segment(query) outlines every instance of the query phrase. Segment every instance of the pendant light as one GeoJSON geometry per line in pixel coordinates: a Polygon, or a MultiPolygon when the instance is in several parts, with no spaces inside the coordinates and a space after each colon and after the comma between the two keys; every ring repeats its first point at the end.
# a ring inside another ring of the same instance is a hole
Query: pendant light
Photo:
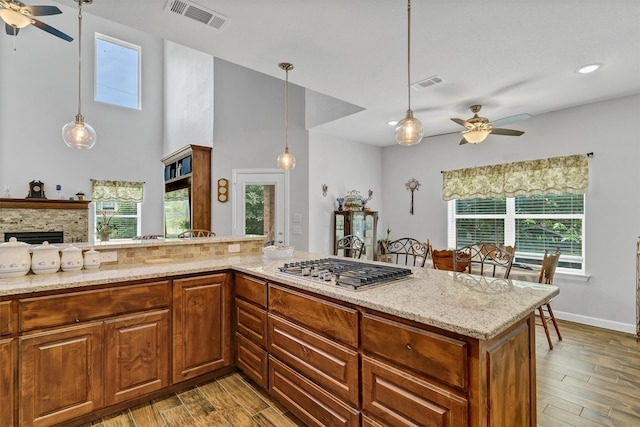
{"type": "Polygon", "coordinates": [[[285,148],[284,152],[279,155],[277,159],[277,163],[279,168],[286,170],[292,170],[295,166],[296,160],[294,156],[289,153],[288,146],[288,72],[294,68],[291,63],[280,63],[279,66],[281,69],[285,70],[286,74],[285,89],[285,148]]]}
{"type": "Polygon", "coordinates": [[[417,119],[413,117],[413,111],[411,110],[410,95],[411,88],[410,85],[410,60],[411,20],[411,1],[407,0],[408,31],[407,70],[407,75],[408,103],[408,107],[405,118],[400,121],[395,129],[395,137],[398,144],[406,146],[411,146],[420,143],[424,134],[424,129],[422,123],[417,119]]]}
{"type": "Polygon", "coordinates": [[[78,111],[75,120],[64,125],[62,129],[62,137],[67,146],[80,149],[89,149],[93,147],[97,138],[95,130],[89,124],[85,122],[81,112],[81,59],[82,7],[82,3],[92,3],[93,0],[77,0],[79,5],[78,22],[78,111]]]}

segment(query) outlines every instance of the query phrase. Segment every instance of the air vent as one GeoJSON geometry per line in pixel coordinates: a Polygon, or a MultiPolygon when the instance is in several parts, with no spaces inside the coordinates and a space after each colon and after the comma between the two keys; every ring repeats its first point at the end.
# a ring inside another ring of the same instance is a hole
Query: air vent
{"type": "Polygon", "coordinates": [[[208,9],[193,2],[182,0],[169,0],[164,10],[186,17],[206,25],[220,31],[228,24],[229,19],[223,15],[210,9],[208,9]]]}
{"type": "Polygon", "coordinates": [[[444,82],[444,80],[440,77],[436,75],[435,75],[428,78],[415,83],[411,85],[411,87],[417,90],[421,90],[434,85],[437,84],[444,82]]]}

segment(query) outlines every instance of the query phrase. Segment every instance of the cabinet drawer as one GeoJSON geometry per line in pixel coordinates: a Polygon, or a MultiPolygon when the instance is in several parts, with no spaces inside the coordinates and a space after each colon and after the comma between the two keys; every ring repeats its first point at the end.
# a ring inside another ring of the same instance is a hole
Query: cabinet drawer
{"type": "Polygon", "coordinates": [[[236,316],[236,324],[237,332],[259,344],[266,349],[267,341],[266,331],[267,327],[267,316],[266,311],[244,301],[236,298],[236,308],[235,312],[236,316]]]}
{"type": "Polygon", "coordinates": [[[237,346],[236,350],[237,358],[237,367],[260,386],[267,390],[268,380],[267,352],[248,339],[239,334],[236,334],[236,342],[237,346]]]}
{"type": "Polygon", "coordinates": [[[15,320],[14,314],[15,312],[13,304],[12,306],[12,301],[4,301],[0,303],[0,336],[10,334],[15,332],[16,328],[14,320],[15,320]]]}
{"type": "Polygon", "coordinates": [[[453,386],[463,389],[468,387],[467,371],[468,361],[468,347],[466,342],[434,333],[368,314],[363,314],[362,321],[362,349],[369,354],[373,354],[443,381],[453,386]]]}
{"type": "Polygon", "coordinates": [[[356,407],[359,406],[359,379],[358,352],[333,342],[321,336],[276,316],[269,315],[268,322],[268,331],[269,353],[273,355],[322,387],[327,391],[356,407]]]}
{"type": "Polygon", "coordinates": [[[275,285],[269,284],[269,311],[285,316],[318,332],[323,335],[348,345],[354,348],[358,347],[358,311],[337,304],[275,285]]]}
{"type": "Polygon", "coordinates": [[[363,387],[363,412],[373,419],[379,420],[380,424],[391,427],[414,426],[419,425],[457,427],[463,427],[468,425],[467,414],[467,402],[464,398],[447,391],[435,385],[370,358],[364,356],[362,363],[363,387]]]}
{"type": "Polygon", "coordinates": [[[253,303],[263,308],[267,308],[267,286],[265,281],[249,276],[239,274],[235,274],[235,288],[236,296],[253,303]]]}
{"type": "Polygon", "coordinates": [[[23,331],[75,323],[133,312],[170,306],[170,281],[159,281],[150,283],[112,288],[23,299],[19,300],[19,311],[20,327],[23,331]]]}
{"type": "Polygon", "coordinates": [[[359,426],[360,420],[360,415],[358,411],[346,405],[328,393],[276,359],[269,356],[269,392],[274,396],[307,425],[321,427],[330,426],[334,427],[343,426],[359,426]]]}

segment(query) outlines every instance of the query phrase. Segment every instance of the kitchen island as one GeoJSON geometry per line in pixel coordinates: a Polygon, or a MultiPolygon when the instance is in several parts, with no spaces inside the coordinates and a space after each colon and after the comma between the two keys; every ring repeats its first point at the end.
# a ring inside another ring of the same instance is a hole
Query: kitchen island
{"type": "Polygon", "coordinates": [[[186,262],[108,266],[95,271],[86,270],[0,280],[0,357],[3,367],[0,377],[0,425],[48,425],[89,420],[94,416],[118,410],[143,398],[151,398],[239,368],[309,425],[475,425],[535,426],[535,375],[534,310],[542,301],[558,293],[557,287],[416,268],[410,278],[359,292],[282,275],[277,269],[286,262],[310,259],[325,255],[296,252],[291,260],[268,260],[257,254],[231,254],[186,262]],[[74,389],[73,404],[47,395],[52,372],[37,372],[39,362],[59,363],[51,349],[64,353],[67,342],[70,354],[84,354],[71,379],[62,373],[56,380],[74,389]],[[10,387],[17,379],[18,389],[10,387]]]}

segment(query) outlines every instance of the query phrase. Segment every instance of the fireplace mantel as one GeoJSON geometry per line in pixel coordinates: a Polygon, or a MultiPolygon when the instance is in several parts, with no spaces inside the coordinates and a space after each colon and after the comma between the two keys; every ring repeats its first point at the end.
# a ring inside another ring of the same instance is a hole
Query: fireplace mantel
{"type": "Polygon", "coordinates": [[[90,200],[71,200],[49,199],[27,198],[22,199],[12,198],[0,198],[0,209],[78,209],[87,209],[90,202],[90,200]]]}

